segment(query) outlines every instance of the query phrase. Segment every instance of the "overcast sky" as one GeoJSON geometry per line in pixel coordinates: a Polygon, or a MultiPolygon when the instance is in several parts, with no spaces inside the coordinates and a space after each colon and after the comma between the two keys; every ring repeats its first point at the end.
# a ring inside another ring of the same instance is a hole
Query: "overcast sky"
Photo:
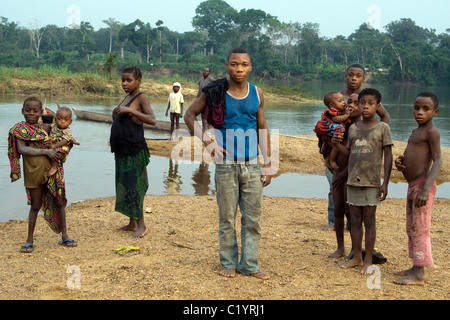
{"type": "MultiPolygon", "coordinates": [[[[367,22],[381,31],[385,31],[384,27],[391,22],[406,18],[411,18],[422,28],[435,29],[437,34],[444,33],[450,26],[450,0],[322,0],[310,0],[306,1],[286,0],[225,0],[229,5],[238,11],[242,9],[259,9],[278,18],[282,22],[319,23],[321,36],[332,38],[338,35],[348,36],[358,28],[362,23],[367,22]]],[[[132,1],[114,0],[30,0],[8,1],[2,0],[0,16],[5,17],[23,27],[28,27],[32,25],[44,26],[50,24],[54,24],[58,26],[67,26],[77,21],[88,21],[96,30],[107,27],[102,21],[112,17],[120,22],[128,24],[138,19],[155,27],[155,23],[161,19],[170,30],[182,33],[193,30],[192,19],[195,15],[195,10],[203,0],[136,0],[132,1]]]]}

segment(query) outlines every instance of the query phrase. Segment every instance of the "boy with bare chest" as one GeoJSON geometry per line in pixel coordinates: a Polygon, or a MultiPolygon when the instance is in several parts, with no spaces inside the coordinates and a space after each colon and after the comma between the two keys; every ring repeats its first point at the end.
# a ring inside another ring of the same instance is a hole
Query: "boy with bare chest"
{"type": "Polygon", "coordinates": [[[398,284],[409,285],[421,285],[425,284],[424,267],[433,265],[430,234],[431,216],[432,208],[436,191],[436,180],[442,164],[440,145],[440,135],[432,120],[438,113],[438,97],[434,94],[427,91],[418,95],[414,105],[414,117],[419,126],[412,132],[404,153],[395,162],[396,168],[402,172],[409,185],[408,189],[406,209],[406,228],[408,236],[409,257],[413,260],[413,268],[395,273],[403,277],[393,282],[398,284]]]}

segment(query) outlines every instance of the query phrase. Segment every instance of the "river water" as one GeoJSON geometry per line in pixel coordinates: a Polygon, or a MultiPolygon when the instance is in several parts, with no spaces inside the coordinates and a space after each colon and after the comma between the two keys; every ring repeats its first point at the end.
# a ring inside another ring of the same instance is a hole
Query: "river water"
{"type": "MultiPolygon", "coordinates": [[[[74,147],[65,165],[67,196],[69,203],[89,199],[114,196],[114,158],[107,143],[109,138],[110,125],[79,120],[75,119],[71,127],[75,137],[82,145],[74,147]]],[[[383,104],[391,116],[391,131],[394,140],[406,141],[416,125],[412,112],[412,105],[417,94],[423,91],[432,91],[438,94],[440,99],[440,114],[434,121],[441,134],[441,146],[450,148],[450,91],[448,87],[392,86],[375,86],[383,95],[383,104]]],[[[200,163],[176,163],[168,158],[152,156],[148,171],[150,183],[148,194],[157,195],[177,194],[182,195],[214,195],[214,165],[204,165],[200,163]]],[[[14,183],[9,182],[9,164],[6,154],[8,129],[14,124],[22,120],[21,107],[24,97],[2,96],[0,100],[0,153],[4,155],[0,161],[0,200],[2,204],[0,211],[0,222],[16,219],[25,219],[28,215],[25,192],[22,179],[14,183]]],[[[266,101],[265,111],[268,124],[272,132],[294,135],[313,135],[313,128],[324,108],[323,103],[291,104],[283,104],[266,101]]],[[[272,184],[264,192],[266,196],[285,197],[326,198],[328,193],[328,182],[324,176],[293,174],[284,174],[272,180],[272,184]]],[[[64,98],[57,101],[62,105],[90,111],[110,114],[120,101],[116,99],[73,99],[64,98]]],[[[343,83],[330,84],[314,83],[306,83],[302,86],[320,101],[327,91],[336,91],[343,88],[343,83]]],[[[406,194],[406,183],[391,183],[389,187],[389,198],[404,198],[406,194]]],[[[167,106],[166,101],[150,101],[158,120],[167,120],[164,114],[167,106]]],[[[438,187],[437,197],[450,198],[450,186],[446,183],[438,187]]],[[[167,134],[158,134],[146,131],[146,138],[167,139],[167,134]]],[[[56,99],[47,99],[47,106],[56,110],[56,99]]]]}

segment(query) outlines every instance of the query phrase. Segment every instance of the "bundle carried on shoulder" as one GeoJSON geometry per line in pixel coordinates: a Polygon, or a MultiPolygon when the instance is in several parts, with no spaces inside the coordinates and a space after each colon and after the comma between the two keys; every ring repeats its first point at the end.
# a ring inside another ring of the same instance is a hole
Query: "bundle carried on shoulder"
{"type": "Polygon", "coordinates": [[[226,94],[228,90],[228,81],[225,77],[224,79],[218,79],[202,89],[206,96],[207,100],[207,106],[203,114],[203,118],[212,126],[217,129],[221,128],[224,123],[226,111],[226,94]]]}

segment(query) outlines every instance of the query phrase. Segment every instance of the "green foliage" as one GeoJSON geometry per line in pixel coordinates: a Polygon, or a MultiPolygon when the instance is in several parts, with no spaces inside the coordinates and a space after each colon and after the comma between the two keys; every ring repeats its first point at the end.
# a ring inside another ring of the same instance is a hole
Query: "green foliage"
{"type": "MultiPolygon", "coordinates": [[[[31,44],[28,30],[0,16],[0,66],[38,69],[44,65],[75,72],[84,72],[112,74],[128,65],[137,65],[149,74],[157,70],[168,69],[174,74],[189,77],[198,76],[200,71],[206,66],[210,67],[214,76],[221,77],[225,75],[226,58],[229,51],[236,47],[246,48],[252,55],[253,77],[264,79],[292,79],[332,81],[342,80],[343,72],[350,64],[359,63],[369,69],[371,81],[391,82],[400,81],[428,84],[450,85],[450,31],[437,35],[434,30],[420,27],[412,19],[402,19],[389,23],[383,32],[372,28],[365,23],[348,36],[340,35],[332,39],[321,37],[319,25],[315,23],[281,22],[277,18],[259,9],[243,9],[238,11],[223,0],[207,0],[199,3],[192,21],[193,31],[180,33],[169,30],[160,19],[153,26],[140,20],[127,24],[121,23],[112,18],[103,21],[106,27],[96,31],[88,22],[82,22],[79,29],[49,25],[39,29],[44,31],[38,54],[31,44]]],[[[91,91],[99,91],[92,86],[91,91]]]]}
{"type": "Polygon", "coordinates": [[[118,54],[116,53],[111,53],[106,56],[106,60],[103,66],[103,70],[106,74],[111,75],[113,68],[114,70],[115,62],[116,58],[117,60],[118,54]]]}

